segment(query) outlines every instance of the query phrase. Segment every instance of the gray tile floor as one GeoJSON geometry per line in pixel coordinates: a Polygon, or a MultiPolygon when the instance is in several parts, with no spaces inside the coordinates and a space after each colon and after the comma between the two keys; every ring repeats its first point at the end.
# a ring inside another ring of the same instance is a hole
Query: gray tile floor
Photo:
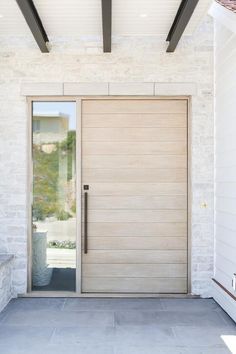
{"type": "Polygon", "coordinates": [[[11,301],[7,307],[0,315],[0,354],[125,354],[223,354],[236,353],[227,347],[223,338],[236,339],[236,325],[212,299],[82,299],[74,298],[70,299],[54,298],[24,298],[11,301]]]}

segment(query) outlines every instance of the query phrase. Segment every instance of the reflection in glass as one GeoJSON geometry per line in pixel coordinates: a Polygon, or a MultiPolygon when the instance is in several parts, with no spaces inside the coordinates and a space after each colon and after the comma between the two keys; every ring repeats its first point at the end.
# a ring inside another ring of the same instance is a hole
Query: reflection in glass
{"type": "Polygon", "coordinates": [[[75,291],[76,247],[76,128],[76,110],[74,102],[33,102],[33,119],[32,123],[33,145],[33,199],[32,218],[33,222],[32,229],[32,286],[33,290],[42,290],[75,291]]]}

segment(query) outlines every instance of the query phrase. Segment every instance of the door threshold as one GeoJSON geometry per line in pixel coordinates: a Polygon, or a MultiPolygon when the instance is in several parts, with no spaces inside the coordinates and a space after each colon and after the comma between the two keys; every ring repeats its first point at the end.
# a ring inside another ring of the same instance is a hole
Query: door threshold
{"type": "Polygon", "coordinates": [[[74,292],[65,292],[57,291],[59,292],[41,291],[33,291],[35,292],[31,292],[24,294],[19,294],[18,297],[21,298],[55,298],[66,298],[64,297],[71,298],[175,298],[184,299],[188,298],[192,299],[196,298],[200,298],[200,295],[184,294],[141,294],[143,293],[135,294],[131,294],[121,293],[117,294],[107,293],[81,293],[81,294],[74,292]]]}

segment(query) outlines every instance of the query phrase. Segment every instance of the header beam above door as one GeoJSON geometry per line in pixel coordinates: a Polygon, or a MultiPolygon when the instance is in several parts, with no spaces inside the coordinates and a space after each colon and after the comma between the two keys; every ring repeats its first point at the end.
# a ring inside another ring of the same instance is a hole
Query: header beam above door
{"type": "Polygon", "coordinates": [[[16,0],[17,3],[29,27],[40,49],[42,53],[48,53],[49,51],[47,44],[49,41],[48,37],[42,23],[36,8],[32,0],[16,0]]]}

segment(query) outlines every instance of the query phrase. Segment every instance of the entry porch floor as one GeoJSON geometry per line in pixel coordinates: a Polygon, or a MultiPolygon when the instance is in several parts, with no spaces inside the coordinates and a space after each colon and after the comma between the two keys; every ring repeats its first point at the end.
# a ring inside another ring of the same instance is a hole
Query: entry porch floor
{"type": "Polygon", "coordinates": [[[236,337],[236,325],[212,299],[141,299],[81,298],[21,298],[12,300],[0,315],[0,354],[7,354],[124,354],[223,354],[236,353],[235,345],[236,337]]]}

